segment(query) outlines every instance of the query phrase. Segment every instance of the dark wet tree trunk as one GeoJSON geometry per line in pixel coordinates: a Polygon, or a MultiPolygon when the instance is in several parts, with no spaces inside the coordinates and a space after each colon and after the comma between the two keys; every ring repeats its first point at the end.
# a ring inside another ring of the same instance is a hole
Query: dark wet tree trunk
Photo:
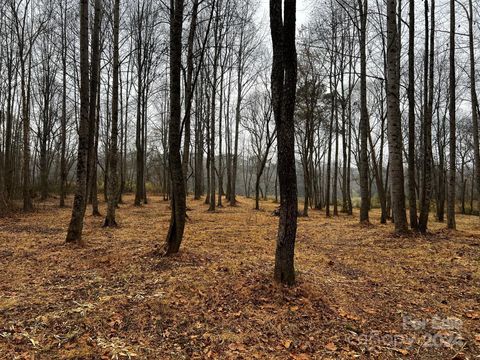
{"type": "MultiPolygon", "coordinates": [[[[100,119],[100,81],[98,81],[97,91],[96,96],[97,94],[95,113],[94,130],[92,134],[93,140],[91,165],[91,173],[90,177],[91,185],[89,194],[92,207],[92,216],[101,216],[99,209],[98,192],[98,180],[97,182],[98,174],[98,149],[99,141],[100,119]]],[[[106,190],[107,178],[107,173],[105,172],[104,190],[106,190]]],[[[109,168],[108,167],[108,156],[106,160],[105,169],[109,168]]],[[[108,115],[107,118],[107,134],[109,127],[108,115]]],[[[106,151],[108,155],[108,141],[106,151]]],[[[107,95],[107,103],[109,100],[109,96],[107,95]]],[[[109,90],[107,90],[107,94],[109,95],[109,90]]],[[[107,105],[107,114],[109,113],[107,105]]]]}
{"type": "Polygon", "coordinates": [[[203,194],[203,179],[204,175],[203,171],[204,157],[204,122],[202,117],[204,113],[203,98],[204,93],[203,86],[204,82],[201,78],[200,85],[200,89],[196,91],[196,106],[197,108],[195,114],[195,166],[194,189],[194,199],[199,200],[203,194]]]}
{"type": "Polygon", "coordinates": [[[450,0],[450,43],[449,60],[450,64],[449,83],[450,88],[449,115],[449,166],[448,185],[447,208],[447,227],[450,229],[456,229],[455,213],[456,191],[456,100],[455,55],[455,21],[455,0],[450,0]]]}
{"type": "Polygon", "coordinates": [[[144,183],[144,164],[143,133],[142,98],[145,85],[143,81],[144,72],[143,47],[143,34],[142,21],[144,17],[144,8],[139,6],[137,8],[137,15],[139,18],[137,26],[137,38],[135,39],[137,50],[136,48],[137,60],[137,84],[136,119],[136,132],[135,136],[136,156],[136,170],[135,193],[134,206],[140,206],[143,200],[144,195],[144,191],[143,187],[144,183]]]}
{"type": "Polygon", "coordinates": [[[65,202],[66,192],[65,188],[67,180],[67,162],[66,158],[67,118],[66,100],[67,94],[67,42],[66,33],[67,29],[66,8],[63,4],[62,13],[62,52],[61,56],[62,60],[62,104],[61,127],[61,143],[60,186],[60,207],[65,207],[65,202]]]}
{"type": "Polygon", "coordinates": [[[360,143],[359,166],[360,190],[361,201],[360,216],[360,223],[369,223],[369,213],[370,203],[369,194],[368,147],[368,137],[369,127],[367,103],[367,79],[366,66],[367,18],[368,5],[367,0],[358,0],[360,20],[360,77],[360,105],[361,109],[360,120],[360,143]]]}
{"type": "Polygon", "coordinates": [[[387,112],[389,160],[392,210],[395,223],[395,233],[405,233],[408,229],[405,207],[403,160],[402,154],[403,148],[400,106],[400,36],[398,33],[396,10],[397,0],[388,0],[387,5],[387,100],[388,108],[387,112]]]}
{"type": "Polygon", "coordinates": [[[118,121],[119,109],[118,105],[119,101],[119,42],[120,0],[115,0],[114,4],[113,25],[113,58],[112,69],[113,73],[112,90],[111,139],[110,138],[108,169],[108,184],[104,184],[108,186],[107,193],[108,201],[107,214],[104,222],[104,226],[109,227],[117,226],[115,215],[118,197],[118,175],[117,171],[118,151],[117,143],[118,141],[118,121]]]}
{"type": "MultiPolygon", "coordinates": [[[[31,156],[30,141],[30,104],[31,82],[31,55],[32,40],[29,39],[30,44],[28,49],[26,49],[27,40],[25,38],[24,25],[21,26],[17,25],[17,36],[19,42],[18,53],[20,60],[20,68],[21,107],[21,114],[23,141],[23,151],[22,182],[23,204],[23,211],[27,212],[33,210],[33,204],[31,196],[30,161],[31,156]]],[[[17,24],[19,20],[17,19],[17,24]]]]}
{"type": "Polygon", "coordinates": [[[169,228],[165,244],[165,255],[176,253],[179,251],[183,236],[185,226],[186,212],[186,195],[180,151],[181,145],[181,78],[182,42],[182,32],[183,10],[184,5],[183,0],[171,0],[170,5],[170,112],[169,137],[169,164],[172,189],[171,208],[171,216],[169,228]]]}
{"type": "Polygon", "coordinates": [[[232,165],[232,178],[231,182],[230,205],[235,206],[237,201],[236,198],[236,182],[237,178],[238,158],[239,124],[240,126],[241,112],[241,105],[243,93],[243,77],[244,73],[243,62],[243,54],[244,26],[241,26],[240,39],[238,52],[237,77],[237,101],[235,111],[235,133],[233,154],[232,165]]]}
{"type": "Polygon", "coordinates": [[[408,117],[408,193],[410,226],[413,230],[418,228],[418,223],[416,197],[415,178],[415,0],[410,0],[409,9],[409,37],[408,60],[408,66],[409,70],[408,75],[408,104],[409,108],[408,117]]]}
{"type": "Polygon", "coordinates": [[[297,75],[297,59],[295,45],[295,26],[296,0],[285,0],[284,18],[282,22],[282,0],[270,0],[270,22],[273,50],[273,56],[271,82],[273,110],[277,128],[278,167],[280,191],[280,216],[275,261],[274,279],[278,282],[289,285],[295,283],[294,258],[294,252],[297,224],[297,214],[298,210],[295,159],[294,116],[297,75]]]}
{"type": "Polygon", "coordinates": [[[100,33],[102,17],[102,0],[95,0],[94,11],[94,21],[91,44],[92,49],[91,54],[90,88],[89,113],[89,127],[88,144],[87,167],[87,196],[92,196],[92,203],[93,207],[92,212],[93,215],[99,215],[98,208],[95,203],[97,194],[97,174],[96,170],[97,164],[97,141],[99,113],[98,109],[99,105],[100,65],[100,33]]]}
{"type": "Polygon", "coordinates": [[[82,237],[83,221],[86,207],[87,185],[87,169],[88,147],[89,123],[89,74],[88,51],[88,0],[80,0],[80,106],[79,139],[78,144],[76,189],[72,211],[72,215],[66,239],[67,242],[71,242],[82,243],[82,237]]]}
{"type": "MultiPolygon", "coordinates": [[[[424,89],[424,108],[423,131],[423,148],[422,155],[423,159],[422,184],[420,204],[419,231],[423,233],[427,231],[429,213],[430,209],[431,190],[432,186],[432,166],[433,162],[432,155],[432,141],[431,137],[432,117],[433,95],[434,59],[434,43],[435,21],[435,0],[432,0],[430,12],[431,16],[431,27],[429,36],[425,36],[425,40],[424,89]]],[[[429,30],[428,19],[428,1],[425,1],[425,29],[427,35],[429,30]]]]}
{"type": "MultiPolygon", "coordinates": [[[[469,30],[469,48],[470,70],[470,80],[471,102],[473,131],[474,153],[474,181],[476,185],[478,195],[480,196],[480,145],[479,136],[478,113],[479,109],[478,98],[476,88],[475,53],[473,21],[474,14],[472,4],[473,0],[469,0],[468,6],[469,6],[468,22],[469,30]]],[[[480,206],[480,200],[477,205],[480,206]]]]}

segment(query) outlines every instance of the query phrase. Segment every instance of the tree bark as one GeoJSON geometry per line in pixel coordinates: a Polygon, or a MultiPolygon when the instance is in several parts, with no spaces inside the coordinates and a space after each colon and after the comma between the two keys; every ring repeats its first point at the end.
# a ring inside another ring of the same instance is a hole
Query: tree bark
{"type": "Polygon", "coordinates": [[[115,214],[116,210],[118,195],[118,175],[117,171],[118,151],[117,143],[118,139],[118,122],[119,108],[118,109],[119,94],[119,16],[120,0],[115,0],[114,4],[113,35],[113,63],[112,100],[111,135],[109,151],[109,156],[110,158],[108,163],[109,167],[108,182],[108,188],[107,192],[108,200],[107,214],[104,223],[104,227],[113,227],[117,226],[115,214]]]}
{"type": "Polygon", "coordinates": [[[195,35],[197,24],[197,20],[199,0],[194,0],[193,2],[191,20],[188,38],[187,68],[187,77],[185,86],[186,102],[186,111],[184,117],[184,140],[182,164],[186,192],[188,192],[188,186],[187,182],[188,176],[188,163],[190,159],[191,125],[191,105],[193,98],[194,90],[193,77],[194,67],[193,56],[195,35]]]}
{"type": "Polygon", "coordinates": [[[67,130],[66,131],[67,121],[66,103],[67,91],[67,42],[66,33],[67,29],[66,8],[62,8],[62,81],[62,105],[61,128],[61,153],[60,176],[60,207],[64,207],[65,205],[66,190],[65,189],[67,178],[66,144],[67,130]]]}
{"type": "Polygon", "coordinates": [[[278,168],[280,191],[280,216],[276,249],[274,277],[277,282],[284,284],[291,285],[295,283],[294,258],[294,252],[297,224],[297,215],[298,209],[295,158],[294,117],[297,74],[297,59],[295,45],[295,26],[296,0],[285,0],[284,17],[282,22],[282,0],[270,0],[270,23],[273,51],[272,71],[271,78],[273,112],[277,127],[278,168]]]}
{"type": "MultiPolygon", "coordinates": [[[[470,71],[470,80],[471,102],[473,131],[474,151],[474,181],[476,185],[478,195],[480,196],[480,145],[479,136],[478,113],[479,105],[476,87],[475,55],[473,21],[473,0],[469,0],[468,4],[469,8],[468,24],[469,28],[469,49],[470,71]]],[[[480,210],[480,200],[477,205],[478,205],[480,210]]]]}
{"type": "Polygon", "coordinates": [[[72,215],[67,234],[66,242],[74,242],[82,244],[82,237],[83,221],[86,207],[87,185],[87,167],[88,147],[89,125],[89,75],[88,52],[88,0],[80,0],[80,110],[79,135],[77,162],[76,189],[72,211],[72,215]]]}
{"type": "Polygon", "coordinates": [[[455,57],[455,21],[455,0],[450,0],[450,44],[449,61],[450,65],[449,82],[450,89],[449,114],[449,167],[448,186],[447,209],[447,225],[448,229],[456,229],[455,213],[456,191],[456,92],[455,57]]]}
{"type": "Polygon", "coordinates": [[[400,105],[400,41],[398,32],[396,10],[397,0],[387,0],[387,100],[388,108],[387,112],[388,126],[388,141],[390,169],[390,179],[393,217],[395,221],[395,233],[406,233],[408,228],[405,209],[404,179],[402,150],[403,150],[400,105]]]}
{"type": "MultiPolygon", "coordinates": [[[[422,182],[421,201],[419,223],[419,231],[423,233],[427,231],[429,213],[430,209],[431,190],[432,186],[432,144],[431,133],[432,117],[433,95],[434,59],[434,42],[435,20],[435,0],[431,0],[431,24],[430,35],[426,36],[424,73],[425,71],[424,96],[424,113],[423,136],[423,161],[422,182]]],[[[425,1],[425,26],[426,34],[428,34],[428,1],[425,1]]]]}
{"type": "MultiPolygon", "coordinates": [[[[91,47],[92,48],[91,55],[90,71],[89,116],[88,152],[87,159],[87,196],[90,195],[96,196],[96,191],[94,194],[91,189],[96,190],[97,181],[96,172],[97,160],[96,162],[97,153],[96,149],[97,117],[98,115],[97,106],[99,91],[100,61],[100,35],[102,16],[102,0],[95,0],[94,7],[94,23],[92,32],[91,47]]],[[[93,208],[92,215],[98,215],[98,209],[93,208]]]]}
{"type": "Polygon", "coordinates": [[[369,223],[369,189],[368,182],[369,178],[368,163],[368,135],[369,127],[368,123],[367,94],[366,54],[366,40],[367,17],[368,5],[367,0],[358,0],[360,17],[360,101],[361,105],[360,124],[360,145],[359,166],[360,188],[361,203],[360,214],[360,223],[369,223]]]}
{"type": "Polygon", "coordinates": [[[170,108],[169,141],[169,161],[170,175],[172,187],[171,210],[171,216],[169,228],[165,244],[165,255],[175,254],[179,251],[183,236],[185,226],[186,212],[186,195],[180,151],[181,145],[181,71],[182,49],[182,33],[183,11],[184,4],[182,0],[171,0],[170,5],[170,108]]]}
{"type": "Polygon", "coordinates": [[[408,60],[408,105],[409,107],[408,114],[408,190],[410,227],[413,229],[418,229],[418,223],[416,197],[415,178],[415,0],[410,0],[409,9],[409,37],[408,60]]]}

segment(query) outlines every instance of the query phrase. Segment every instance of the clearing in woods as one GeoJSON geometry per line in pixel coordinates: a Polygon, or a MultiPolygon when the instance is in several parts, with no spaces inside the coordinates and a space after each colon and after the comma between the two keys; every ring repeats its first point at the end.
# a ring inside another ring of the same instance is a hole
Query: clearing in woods
{"type": "Polygon", "coordinates": [[[373,212],[373,226],[365,227],[358,224],[358,216],[326,219],[323,211],[311,211],[309,218],[300,218],[296,252],[297,285],[291,288],[278,287],[272,281],[277,220],[271,213],[276,205],[270,202],[262,202],[263,211],[253,211],[253,200],[241,198],[239,207],[224,207],[213,213],[207,212],[203,201],[188,200],[190,208],[184,243],[179,255],[168,258],[157,257],[156,249],[164,240],[169,218],[168,203],[153,195],[148,205],[134,208],[132,196],[128,196],[118,212],[119,229],[101,229],[103,217],[87,216],[84,234],[87,246],[81,248],[64,243],[71,208],[59,209],[53,202],[39,205],[35,214],[16,214],[0,220],[0,358],[5,359],[88,359],[111,358],[170,359],[208,358],[225,359],[280,359],[361,358],[472,359],[480,352],[480,222],[477,217],[458,216],[458,232],[444,231],[445,225],[431,222],[431,233],[426,236],[394,237],[392,224],[379,225],[378,213],[373,212]]]}

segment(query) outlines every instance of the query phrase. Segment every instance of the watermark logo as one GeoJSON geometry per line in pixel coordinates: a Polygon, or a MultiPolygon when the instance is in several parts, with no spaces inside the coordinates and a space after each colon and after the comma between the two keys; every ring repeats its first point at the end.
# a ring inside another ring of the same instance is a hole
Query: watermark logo
{"type": "Polygon", "coordinates": [[[433,316],[429,318],[417,318],[406,314],[402,318],[402,331],[393,330],[389,331],[371,331],[367,333],[349,335],[347,339],[348,342],[364,348],[383,347],[399,350],[403,349],[408,350],[419,347],[426,348],[453,348],[465,346],[465,340],[461,333],[463,323],[461,319],[454,317],[445,317],[433,316]]]}

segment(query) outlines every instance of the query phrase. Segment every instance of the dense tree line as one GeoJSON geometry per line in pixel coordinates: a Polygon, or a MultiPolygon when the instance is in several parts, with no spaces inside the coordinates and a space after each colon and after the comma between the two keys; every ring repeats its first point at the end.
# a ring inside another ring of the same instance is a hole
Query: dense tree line
{"type": "Polygon", "coordinates": [[[104,226],[117,226],[115,210],[126,192],[134,192],[136,207],[148,202],[148,192],[161,193],[170,203],[172,214],[164,249],[165,255],[179,251],[186,220],[187,196],[203,200],[211,212],[222,206],[236,206],[238,194],[255,197],[255,209],[261,209],[260,199],[270,197],[280,203],[275,279],[284,283],[294,283],[293,257],[297,215],[308,216],[310,210],[325,210],[326,216],[351,215],[358,206],[360,223],[370,223],[369,211],[376,206],[381,209],[381,222],[393,221],[397,233],[407,233],[409,228],[426,233],[433,209],[436,221],[444,221],[446,210],[447,228],[456,229],[455,212],[478,214],[480,187],[480,155],[478,133],[477,63],[479,23],[478,5],[474,0],[409,2],[407,8],[401,1],[331,0],[313,6],[313,13],[303,26],[295,26],[296,0],[269,0],[269,24],[262,23],[258,13],[259,3],[253,0],[172,0],[167,2],[151,0],[79,1],[7,0],[0,5],[0,208],[4,211],[21,201],[24,212],[33,210],[36,202],[58,195],[58,205],[74,204],[66,241],[82,243],[83,219],[90,203],[92,215],[100,215],[98,199],[101,195],[108,204],[104,226]],[[298,211],[297,195],[302,203],[302,212],[298,211]]]}

